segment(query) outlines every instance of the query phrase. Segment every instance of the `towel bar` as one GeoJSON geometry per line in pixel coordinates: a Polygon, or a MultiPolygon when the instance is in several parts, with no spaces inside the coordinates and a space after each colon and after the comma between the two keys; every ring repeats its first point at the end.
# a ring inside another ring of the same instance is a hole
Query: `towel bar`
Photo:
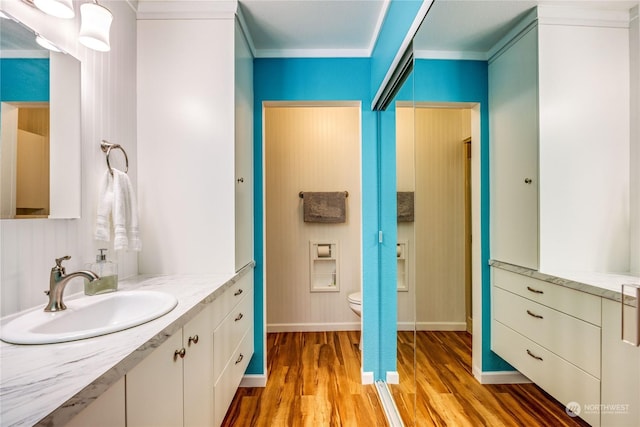
{"type": "MultiPolygon", "coordinates": [[[[302,198],[304,198],[304,192],[302,191],[299,192],[299,197],[302,198]]],[[[344,191],[345,195],[345,197],[348,197],[349,195],[348,191],[344,191]]]]}
{"type": "Polygon", "coordinates": [[[110,153],[112,149],[120,149],[124,155],[125,159],[125,173],[129,172],[128,171],[128,157],[125,150],[123,149],[121,145],[117,144],[111,143],[105,140],[102,140],[101,145],[101,150],[106,153],[106,162],[110,173],[113,177],[113,170],[110,164],[109,157],[110,153]]]}

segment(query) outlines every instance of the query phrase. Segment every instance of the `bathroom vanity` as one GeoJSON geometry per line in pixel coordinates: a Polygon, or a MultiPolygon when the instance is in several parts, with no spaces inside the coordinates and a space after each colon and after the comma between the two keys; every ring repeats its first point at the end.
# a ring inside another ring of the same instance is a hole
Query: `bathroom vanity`
{"type": "Polygon", "coordinates": [[[621,294],[620,283],[639,284],[637,277],[601,274],[583,274],[580,278],[574,274],[553,275],[500,262],[492,261],[492,350],[523,374],[563,404],[576,408],[575,413],[593,426],[636,426],[640,424],[640,347],[622,341],[621,294]]]}
{"type": "Polygon", "coordinates": [[[164,316],[134,328],[98,337],[64,343],[26,346],[1,343],[2,360],[0,397],[2,404],[0,417],[3,425],[106,425],[217,425],[221,423],[253,353],[253,261],[236,274],[204,275],[146,275],[121,281],[120,290],[151,290],[169,293],[178,299],[178,305],[164,316]]]}

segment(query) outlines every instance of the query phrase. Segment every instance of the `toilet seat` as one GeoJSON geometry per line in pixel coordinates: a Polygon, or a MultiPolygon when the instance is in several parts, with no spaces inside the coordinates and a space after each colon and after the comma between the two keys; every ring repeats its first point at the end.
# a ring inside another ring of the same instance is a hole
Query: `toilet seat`
{"type": "Polygon", "coordinates": [[[361,292],[356,292],[348,295],[348,302],[352,304],[361,305],[362,303],[362,297],[361,292]]]}

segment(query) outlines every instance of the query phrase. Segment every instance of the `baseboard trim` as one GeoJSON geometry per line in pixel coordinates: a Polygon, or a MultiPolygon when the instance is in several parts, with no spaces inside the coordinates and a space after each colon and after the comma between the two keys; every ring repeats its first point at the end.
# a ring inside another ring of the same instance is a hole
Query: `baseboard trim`
{"type": "Polygon", "coordinates": [[[399,384],[400,382],[399,377],[399,373],[396,371],[387,371],[386,376],[386,383],[389,384],[399,384]]]}
{"type": "Polygon", "coordinates": [[[248,374],[244,375],[239,386],[240,387],[247,387],[251,388],[256,387],[266,387],[267,379],[266,375],[262,374],[248,374]]]}
{"type": "Polygon", "coordinates": [[[419,331],[466,331],[467,326],[465,321],[461,322],[416,322],[416,330],[419,331]]]}
{"type": "Polygon", "coordinates": [[[360,322],[346,322],[342,323],[298,323],[276,324],[267,324],[267,333],[288,332],[313,332],[336,331],[349,331],[360,330],[361,326],[360,322]]]}
{"type": "Polygon", "coordinates": [[[473,376],[482,384],[492,385],[493,384],[520,384],[531,383],[532,381],[518,371],[489,371],[485,372],[481,371],[474,366],[473,369],[473,376]]]}
{"type": "Polygon", "coordinates": [[[373,384],[374,382],[374,377],[373,372],[361,372],[361,381],[363,385],[373,384]]]}

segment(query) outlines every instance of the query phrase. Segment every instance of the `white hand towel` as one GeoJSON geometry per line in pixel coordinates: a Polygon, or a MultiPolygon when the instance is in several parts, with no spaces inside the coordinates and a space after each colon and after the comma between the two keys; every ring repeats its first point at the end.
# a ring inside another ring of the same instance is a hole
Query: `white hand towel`
{"type": "Polygon", "coordinates": [[[101,185],[95,236],[97,240],[110,241],[110,230],[109,217],[113,221],[114,237],[114,250],[127,249],[140,252],[142,246],[139,234],[137,206],[137,202],[131,181],[126,173],[113,168],[113,176],[108,170],[101,185]]]}
{"type": "Polygon", "coordinates": [[[107,169],[100,185],[96,227],[94,235],[96,240],[106,241],[110,241],[110,217],[113,204],[113,178],[107,169]]]}

